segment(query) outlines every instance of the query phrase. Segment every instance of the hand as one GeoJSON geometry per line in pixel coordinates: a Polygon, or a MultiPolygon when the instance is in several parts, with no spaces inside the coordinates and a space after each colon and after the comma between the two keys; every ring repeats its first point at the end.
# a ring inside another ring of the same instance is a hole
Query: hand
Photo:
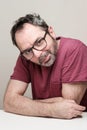
{"type": "Polygon", "coordinates": [[[74,100],[61,99],[63,100],[56,102],[58,101],[53,102],[52,105],[51,111],[52,117],[66,119],[70,119],[76,117],[81,116],[82,113],[85,109],[85,107],[77,104],[74,100]]]}

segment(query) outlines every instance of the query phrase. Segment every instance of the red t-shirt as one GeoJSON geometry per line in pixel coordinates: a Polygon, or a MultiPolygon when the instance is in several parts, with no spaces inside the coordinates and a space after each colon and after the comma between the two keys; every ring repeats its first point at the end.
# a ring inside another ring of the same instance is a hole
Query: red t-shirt
{"type": "MultiPolygon", "coordinates": [[[[87,46],[84,44],[79,40],[68,38],[61,37],[60,41],[60,45],[58,50],[56,59],[53,65],[49,67],[45,67],[35,64],[30,61],[26,61],[22,56],[19,56],[16,64],[14,70],[13,74],[11,75],[11,79],[14,79],[29,83],[31,83],[32,89],[32,95],[34,99],[44,99],[48,98],[61,96],[62,83],[73,83],[81,81],[87,81],[87,46]]],[[[81,104],[87,106],[87,90],[82,100],[81,104]]]]}

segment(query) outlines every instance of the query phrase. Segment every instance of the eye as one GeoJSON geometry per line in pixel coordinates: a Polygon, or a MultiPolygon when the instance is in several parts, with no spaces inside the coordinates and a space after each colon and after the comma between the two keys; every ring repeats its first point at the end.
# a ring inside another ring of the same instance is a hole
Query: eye
{"type": "Polygon", "coordinates": [[[40,46],[44,43],[44,39],[41,39],[37,41],[34,46],[40,46]]]}
{"type": "Polygon", "coordinates": [[[30,52],[28,51],[27,50],[24,54],[28,55],[30,52]]]}
{"type": "Polygon", "coordinates": [[[28,55],[32,53],[32,51],[33,50],[29,49],[25,51],[24,54],[24,55],[28,55]]]}

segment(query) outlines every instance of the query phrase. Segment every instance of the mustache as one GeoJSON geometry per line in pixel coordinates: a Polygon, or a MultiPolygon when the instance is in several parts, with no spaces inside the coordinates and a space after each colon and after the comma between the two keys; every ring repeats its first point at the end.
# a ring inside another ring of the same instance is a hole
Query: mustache
{"type": "Polygon", "coordinates": [[[46,52],[41,54],[39,58],[39,62],[41,65],[47,56],[48,56],[49,52],[47,50],[46,52]]]}
{"type": "Polygon", "coordinates": [[[54,54],[53,53],[49,51],[46,51],[40,55],[39,59],[39,63],[42,64],[43,63],[45,59],[49,54],[56,55],[54,54]]]}

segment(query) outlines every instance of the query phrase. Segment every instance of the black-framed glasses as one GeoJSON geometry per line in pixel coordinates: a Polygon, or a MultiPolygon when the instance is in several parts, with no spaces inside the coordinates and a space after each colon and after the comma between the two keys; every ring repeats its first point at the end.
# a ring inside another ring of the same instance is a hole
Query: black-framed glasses
{"type": "Polygon", "coordinates": [[[32,47],[25,50],[21,52],[21,56],[22,55],[28,60],[33,59],[31,58],[35,55],[34,54],[32,49],[34,49],[38,51],[41,51],[45,49],[47,45],[47,43],[45,39],[48,32],[49,31],[45,31],[44,37],[37,41],[36,41],[32,47]]]}

